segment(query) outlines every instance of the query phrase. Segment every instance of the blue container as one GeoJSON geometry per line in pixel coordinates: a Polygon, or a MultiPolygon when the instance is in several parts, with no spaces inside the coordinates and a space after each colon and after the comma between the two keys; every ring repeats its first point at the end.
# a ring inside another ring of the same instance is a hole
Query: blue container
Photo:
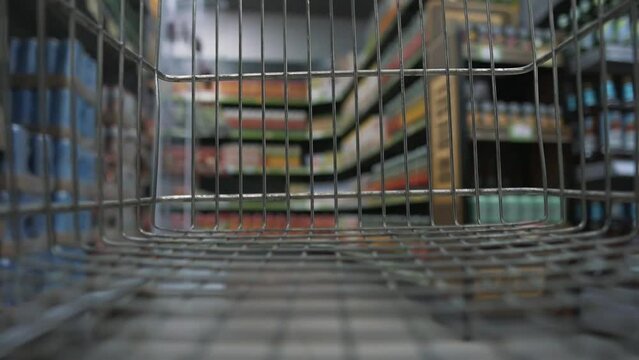
{"type": "Polygon", "coordinates": [[[10,74],[18,74],[22,73],[22,61],[21,63],[22,56],[21,51],[22,53],[22,45],[23,43],[21,39],[17,38],[12,38],[10,42],[10,57],[9,61],[10,69],[10,74]]]}
{"type": "Polygon", "coordinates": [[[57,139],[54,144],[55,150],[55,176],[58,181],[72,181],[72,173],[71,164],[72,158],[71,143],[69,139],[57,139]]]}
{"type": "Polygon", "coordinates": [[[591,84],[587,84],[584,86],[583,93],[583,97],[584,105],[587,107],[593,107],[597,105],[597,96],[595,90],[592,86],[591,84]]]}
{"type": "MultiPolygon", "coordinates": [[[[70,212],[58,212],[53,217],[53,223],[54,231],[59,234],[70,234],[73,230],[73,214],[70,212]]],[[[53,200],[53,204],[60,205],[70,205],[72,202],[72,198],[71,194],[67,191],[56,191],[53,195],[52,202],[53,200]]]]}
{"type": "MultiPolygon", "coordinates": [[[[75,101],[75,112],[76,130],[76,134],[82,134],[82,128],[84,121],[86,109],[86,103],[84,99],[80,96],[76,96],[75,101]]],[[[68,126],[71,126],[72,118],[69,124],[71,124],[68,126]]]]}
{"type": "Polygon", "coordinates": [[[91,57],[85,54],[84,65],[85,73],[86,71],[85,77],[86,81],[84,84],[90,89],[95,89],[97,86],[97,64],[95,60],[91,57]]]}
{"type": "Polygon", "coordinates": [[[11,114],[12,122],[16,124],[20,124],[24,126],[35,126],[37,123],[37,92],[30,90],[23,89],[21,90],[13,90],[11,93],[11,101],[12,105],[11,114]]]}
{"type": "Polygon", "coordinates": [[[84,51],[81,45],[78,41],[72,42],[68,40],[60,40],[57,51],[56,68],[56,74],[63,75],[70,78],[72,73],[71,68],[72,63],[71,58],[72,48],[74,49],[75,67],[74,65],[75,76],[80,80],[82,80],[81,75],[83,68],[83,63],[82,59],[84,55],[84,51]]]}
{"type": "MultiPolygon", "coordinates": [[[[12,124],[13,167],[13,169],[16,175],[27,175],[29,172],[29,134],[23,127],[17,124],[12,124]]],[[[10,170],[6,162],[2,165],[3,172],[10,170]]]]}
{"type": "Polygon", "coordinates": [[[47,54],[46,52],[47,73],[52,75],[56,74],[56,66],[57,54],[60,42],[58,39],[51,38],[47,40],[47,54]]]}
{"type": "Polygon", "coordinates": [[[71,128],[71,113],[70,109],[71,105],[71,91],[67,89],[50,90],[48,98],[49,114],[48,124],[55,129],[67,131],[71,128]]]}
{"type": "Polygon", "coordinates": [[[50,136],[46,134],[41,135],[34,135],[31,140],[32,161],[31,170],[36,176],[43,177],[45,174],[45,163],[48,163],[49,174],[52,179],[55,170],[54,166],[55,150],[50,136]],[[47,157],[45,159],[45,152],[47,153],[47,157]],[[44,150],[46,145],[46,151],[44,150]]]}
{"type": "Polygon", "coordinates": [[[610,102],[616,102],[618,99],[617,94],[616,87],[612,79],[607,79],[606,84],[606,92],[607,100],[610,102]]]}
{"type": "Polygon", "coordinates": [[[633,102],[635,97],[634,94],[634,86],[631,77],[626,77],[628,78],[625,78],[622,84],[622,93],[623,101],[627,103],[631,103],[633,102]]]}
{"type": "Polygon", "coordinates": [[[598,202],[593,202],[590,206],[590,221],[594,223],[598,223],[602,221],[603,221],[604,215],[604,207],[602,203],[598,202]]]}
{"type": "Polygon", "coordinates": [[[36,38],[29,38],[24,40],[24,48],[23,57],[21,61],[24,65],[23,69],[25,74],[31,75],[35,75],[37,73],[38,65],[38,43],[36,38]]]}
{"type": "Polygon", "coordinates": [[[91,105],[85,102],[83,111],[84,109],[83,115],[79,124],[79,130],[82,137],[89,139],[95,139],[96,133],[96,112],[95,108],[91,105]]]}
{"type": "Polygon", "coordinates": [[[96,173],[97,155],[90,151],[79,151],[78,168],[78,174],[80,181],[90,184],[94,183],[96,180],[96,173]]]}

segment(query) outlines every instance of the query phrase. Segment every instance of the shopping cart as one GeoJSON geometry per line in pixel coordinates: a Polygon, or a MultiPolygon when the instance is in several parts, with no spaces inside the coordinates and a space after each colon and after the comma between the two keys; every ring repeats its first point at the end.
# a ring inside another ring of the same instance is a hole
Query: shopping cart
{"type": "Polygon", "coordinates": [[[0,356],[15,358],[217,358],[221,359],[278,358],[627,358],[636,355],[639,330],[638,165],[639,81],[637,1],[598,2],[586,10],[577,0],[504,2],[438,1],[294,1],[180,1],[187,9],[187,59],[179,72],[166,71],[162,49],[171,45],[164,34],[179,27],[165,23],[169,1],[0,0],[0,104],[2,108],[0,220],[2,289],[0,356]],[[324,6],[329,48],[323,68],[313,62],[312,6],[324,6]],[[277,4],[283,62],[270,71],[265,60],[265,25],[277,4]],[[260,61],[253,67],[242,61],[247,6],[255,10],[260,61]],[[239,52],[231,70],[219,55],[225,36],[235,36],[239,52]],[[289,63],[290,39],[303,31],[304,65],[289,63]],[[362,49],[359,9],[370,9],[369,46],[362,49]],[[336,37],[351,37],[344,67],[336,56],[336,37]],[[214,44],[214,59],[204,66],[199,47],[214,44]],[[526,95],[529,103],[512,112],[498,100],[521,101],[526,95]],[[234,16],[235,29],[221,28],[219,18],[234,16]],[[190,29],[214,23],[202,39],[190,29]],[[337,31],[337,8],[346,8],[346,19],[337,31]],[[200,176],[207,176],[208,192],[200,191],[200,176]],[[56,68],[54,53],[63,59],[62,71],[56,68]],[[171,176],[180,178],[179,186],[166,185],[171,176]],[[313,157],[321,151],[328,154],[325,163],[313,157]],[[625,79],[621,89],[608,79],[625,79]],[[222,124],[223,114],[238,118],[222,124]],[[180,137],[181,151],[170,150],[180,137]],[[209,141],[197,141],[202,130],[209,141]]]}

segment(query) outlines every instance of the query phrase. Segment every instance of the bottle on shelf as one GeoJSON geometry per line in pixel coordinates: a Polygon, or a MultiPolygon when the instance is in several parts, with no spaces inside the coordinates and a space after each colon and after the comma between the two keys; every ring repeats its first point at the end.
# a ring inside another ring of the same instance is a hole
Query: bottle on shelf
{"type": "Polygon", "coordinates": [[[618,103],[617,89],[613,80],[610,76],[608,76],[605,87],[606,99],[609,104],[614,104],[618,103]]]}
{"type": "Polygon", "coordinates": [[[612,151],[618,150],[622,150],[624,145],[624,137],[623,132],[624,128],[622,116],[619,111],[609,111],[608,125],[609,147],[612,151]]]}
{"type": "Polygon", "coordinates": [[[589,114],[584,117],[584,132],[585,132],[583,144],[584,152],[587,159],[593,156],[597,147],[597,138],[594,119],[593,115],[589,114]]]}
{"type": "Polygon", "coordinates": [[[605,210],[604,209],[603,203],[599,202],[591,202],[589,209],[589,219],[588,223],[591,230],[601,228],[603,224],[605,210]]]}
{"type": "MultiPolygon", "coordinates": [[[[521,108],[518,103],[512,102],[507,104],[507,110],[506,114],[507,122],[505,126],[518,124],[527,125],[525,124],[521,115],[521,108]]],[[[502,114],[500,114],[500,121],[502,118],[502,114]]]]}
{"type": "Polygon", "coordinates": [[[635,99],[634,90],[634,86],[633,81],[631,76],[625,76],[622,80],[622,101],[625,103],[633,103],[634,99],[635,99]]]}
{"type": "Polygon", "coordinates": [[[497,107],[499,127],[502,129],[504,129],[509,125],[510,121],[508,110],[508,105],[506,102],[500,101],[497,103],[497,107]]]}
{"type": "Polygon", "coordinates": [[[624,140],[623,142],[624,150],[630,152],[634,152],[635,150],[636,137],[635,114],[634,112],[629,112],[624,115],[623,123],[624,129],[623,128],[624,134],[624,140]]]}
{"type": "Polygon", "coordinates": [[[617,27],[616,25],[617,39],[617,44],[624,46],[630,46],[632,41],[632,37],[630,17],[629,15],[625,15],[621,17],[616,21],[617,27]]]}
{"type": "MultiPolygon", "coordinates": [[[[578,19],[577,17],[579,28],[581,29],[587,24],[592,21],[596,19],[596,13],[593,8],[590,0],[581,0],[578,5],[578,19]]],[[[594,47],[596,42],[596,31],[590,31],[581,39],[580,43],[582,50],[588,50],[594,47]]]]}
{"type": "Polygon", "coordinates": [[[569,34],[571,31],[572,27],[571,20],[569,15],[565,13],[562,13],[557,16],[556,23],[556,29],[561,32],[565,34],[569,34]]]}
{"type": "Polygon", "coordinates": [[[597,106],[598,105],[597,96],[595,89],[592,83],[588,82],[585,82],[583,88],[583,103],[586,108],[592,108],[597,106]]]}

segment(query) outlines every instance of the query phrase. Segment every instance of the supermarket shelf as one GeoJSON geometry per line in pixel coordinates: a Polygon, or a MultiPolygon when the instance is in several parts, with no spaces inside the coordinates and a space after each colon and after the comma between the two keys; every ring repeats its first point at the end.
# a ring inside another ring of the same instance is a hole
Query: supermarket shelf
{"type": "MultiPolygon", "coordinates": [[[[390,35],[397,30],[397,12],[393,10],[396,3],[393,1],[392,3],[388,2],[386,4],[392,4],[393,8],[384,9],[380,9],[379,14],[379,25],[381,28],[379,32],[380,44],[380,51],[383,51],[388,43],[394,38],[390,35]]],[[[357,55],[359,68],[364,68],[370,66],[376,55],[377,43],[377,39],[376,31],[374,31],[374,19],[368,32],[370,35],[366,42],[362,51],[357,55]]],[[[399,13],[402,17],[402,23],[404,26],[410,22],[405,17],[414,15],[407,11],[410,7],[411,3],[417,3],[413,0],[401,0],[399,6],[399,13]]]]}
{"type": "MultiPolygon", "coordinates": [[[[219,141],[236,141],[240,139],[239,130],[220,126],[219,131],[219,141]]],[[[289,130],[288,135],[288,139],[292,142],[309,141],[309,130],[289,130]]],[[[242,139],[249,141],[260,141],[264,138],[261,129],[244,129],[242,133],[242,139]]],[[[190,138],[190,133],[188,133],[184,127],[175,126],[166,131],[166,135],[176,139],[183,139],[190,138]]],[[[267,130],[264,134],[265,140],[272,141],[285,141],[287,136],[286,130],[267,130]]],[[[333,134],[332,130],[313,130],[313,140],[319,140],[332,139],[333,134]]],[[[215,134],[214,123],[210,130],[196,135],[197,139],[204,139],[215,140],[215,134]]],[[[338,130],[337,135],[339,140],[340,135],[338,130]]]]}
{"type": "MultiPolygon", "coordinates": [[[[260,168],[243,168],[243,176],[272,176],[283,177],[287,175],[285,169],[273,168],[268,168],[265,174],[260,168]]],[[[289,168],[288,175],[292,177],[310,177],[310,168],[306,167],[289,168]]],[[[233,169],[221,169],[220,178],[227,178],[233,176],[239,176],[239,169],[235,168],[233,169]]],[[[314,169],[313,174],[315,176],[326,176],[334,174],[332,169],[314,169]]],[[[197,170],[196,174],[202,177],[211,178],[215,177],[215,174],[209,171],[201,171],[197,170]]],[[[170,172],[167,174],[176,175],[183,175],[183,172],[170,172]]]]}
{"type": "MultiPolygon", "coordinates": [[[[70,10],[68,10],[66,2],[64,4],[54,1],[47,1],[47,34],[50,36],[63,38],[67,36],[70,10]]],[[[104,42],[104,84],[114,84],[118,82],[118,70],[119,59],[117,43],[108,40],[104,42]]],[[[36,12],[36,2],[30,1],[25,2],[13,1],[8,1],[10,18],[21,19],[34,19],[36,12]]],[[[78,21],[78,30],[76,34],[78,40],[93,58],[97,52],[97,39],[96,34],[92,31],[86,31],[82,22],[78,21]]],[[[129,90],[134,92],[137,91],[136,80],[137,67],[133,60],[127,58],[124,64],[124,71],[127,75],[124,79],[124,86],[129,90]]],[[[15,32],[28,36],[36,36],[36,21],[10,21],[9,26],[13,29],[19,29],[15,32]]],[[[88,18],[94,16],[88,11],[84,11],[88,18]]],[[[82,9],[85,6],[78,3],[82,9]]],[[[99,2],[92,0],[92,4],[99,2]]]]}
{"type": "MultiPolygon", "coordinates": [[[[399,12],[394,11],[395,2],[382,2],[383,5],[392,4],[393,7],[379,9],[379,26],[381,27],[379,34],[380,54],[383,56],[385,50],[394,38],[393,32],[397,30],[397,23],[398,13],[402,18],[403,27],[410,23],[408,17],[413,16],[408,10],[411,4],[417,4],[416,0],[401,0],[399,3],[399,12]]],[[[377,34],[374,30],[375,23],[371,21],[368,33],[369,35],[362,50],[356,56],[359,70],[374,66],[377,52],[377,34]]],[[[349,77],[345,85],[340,94],[342,99],[354,91],[354,78],[349,77]]],[[[348,128],[343,128],[340,135],[348,131],[348,128]]],[[[329,97],[327,103],[332,102],[329,97]]]]}
{"type": "MultiPolygon", "coordinates": [[[[262,140],[264,137],[266,140],[285,141],[287,137],[286,131],[276,130],[266,130],[263,135],[262,130],[247,129],[242,130],[242,139],[247,140],[262,140]]],[[[289,141],[308,141],[309,137],[308,131],[288,131],[288,137],[289,141]]],[[[235,129],[231,130],[221,131],[220,139],[239,140],[240,138],[239,130],[235,129]]],[[[318,138],[315,135],[314,138],[318,138]]]]}
{"type": "MultiPolygon", "coordinates": [[[[242,97],[242,101],[236,96],[227,96],[221,95],[219,101],[219,106],[231,106],[236,107],[240,105],[247,107],[261,107],[263,103],[265,107],[284,107],[287,105],[291,108],[307,108],[309,104],[308,100],[303,101],[290,99],[287,103],[282,99],[267,99],[262,103],[261,98],[249,97],[242,97]]],[[[315,94],[317,92],[323,94],[329,93],[329,95],[319,96],[313,96],[311,105],[324,105],[332,103],[332,99],[330,96],[330,88],[328,89],[315,87],[310,90],[315,94]]],[[[203,92],[197,90],[195,98],[196,102],[204,104],[215,104],[216,100],[214,91],[203,92]]],[[[190,102],[192,96],[190,92],[186,93],[177,92],[173,94],[175,100],[190,102]]],[[[341,89],[341,95],[336,87],[336,102],[340,102],[346,91],[341,89]]],[[[330,86],[330,83],[323,83],[323,86],[330,86]]]]}
{"type": "MultiPolygon", "coordinates": [[[[384,139],[385,160],[389,158],[394,154],[387,153],[391,148],[403,142],[403,129],[393,136],[384,139]]],[[[371,147],[360,153],[360,163],[365,163],[375,159],[379,159],[379,153],[381,149],[378,147],[371,147]]],[[[419,120],[407,127],[406,132],[407,137],[410,143],[410,137],[411,137],[425,130],[425,122],[419,120]]],[[[348,170],[355,168],[357,164],[357,159],[351,156],[350,160],[345,160],[339,163],[338,172],[342,173],[348,170]]],[[[378,164],[378,161],[374,162],[378,164]]]]}
{"type": "MultiPolygon", "coordinates": [[[[507,129],[500,129],[500,142],[525,143],[537,144],[538,140],[536,130],[532,129],[528,130],[519,136],[515,135],[507,129]]],[[[476,135],[477,141],[488,141],[492,142],[496,141],[494,129],[477,129],[476,135]]],[[[544,143],[557,143],[558,141],[554,130],[552,133],[548,132],[542,133],[542,138],[544,143]]],[[[572,141],[572,137],[567,132],[564,128],[562,131],[562,143],[569,143],[572,141]]],[[[467,139],[472,140],[472,133],[470,129],[467,134],[467,139]]]]}
{"type": "MultiPolygon", "coordinates": [[[[291,167],[288,172],[289,176],[310,176],[310,169],[307,167],[291,167]]],[[[265,175],[261,168],[249,167],[242,169],[244,176],[260,176],[265,175]]],[[[265,174],[268,176],[286,176],[286,172],[285,169],[271,167],[266,170],[265,174]]],[[[220,177],[229,176],[239,176],[239,168],[231,168],[229,169],[221,169],[220,177]]],[[[314,175],[325,175],[330,173],[325,171],[319,172],[316,170],[314,170],[314,175]]],[[[215,175],[206,174],[205,176],[214,177],[215,175]]]]}
{"type": "MultiPolygon", "coordinates": [[[[613,159],[610,163],[610,177],[615,178],[627,178],[630,180],[634,178],[637,164],[631,159],[613,159]]],[[[584,179],[588,182],[605,180],[606,172],[606,163],[603,161],[587,164],[584,170],[584,179]]],[[[581,180],[581,170],[577,169],[576,172],[577,179],[581,180]]]]}
{"type": "MultiPolygon", "coordinates": [[[[40,177],[28,174],[24,174],[22,175],[16,175],[16,186],[18,191],[23,193],[37,195],[44,195],[44,180],[40,177]]],[[[52,179],[50,181],[51,191],[66,191],[73,192],[73,185],[71,181],[67,181],[59,182],[52,179]]],[[[91,184],[79,183],[79,192],[81,196],[88,197],[94,196],[97,191],[95,184],[91,184]]],[[[0,189],[8,189],[8,184],[6,184],[3,177],[0,181],[0,189]]]]}
{"type": "MultiPolygon", "coordinates": [[[[632,73],[633,59],[632,48],[629,46],[611,44],[606,46],[605,50],[607,65],[607,71],[611,74],[628,74],[632,73]]],[[[581,59],[582,71],[589,72],[598,72],[600,68],[600,52],[598,46],[583,53],[581,59]]],[[[576,73],[576,59],[573,58],[573,60],[570,64],[569,68],[572,73],[576,73]]]]}
{"type": "MultiPolygon", "coordinates": [[[[314,199],[314,211],[322,212],[334,210],[334,199],[314,199]]],[[[243,200],[242,210],[246,212],[261,212],[263,209],[261,199],[257,200],[243,200]]],[[[338,206],[340,211],[353,211],[358,209],[357,198],[339,199],[338,206]]],[[[291,199],[290,208],[293,211],[306,212],[310,211],[310,200],[291,199]]],[[[362,197],[362,209],[376,209],[381,207],[381,197],[362,197]]],[[[286,211],[287,207],[286,201],[272,201],[270,200],[266,202],[266,211],[273,212],[281,212],[286,211]]],[[[398,206],[406,204],[406,199],[405,195],[386,195],[386,207],[398,206]]],[[[219,211],[239,211],[239,202],[219,201],[219,211]]],[[[198,202],[196,205],[196,211],[216,211],[215,200],[204,202],[198,202]]],[[[420,204],[427,203],[429,199],[428,195],[409,195],[409,202],[412,204],[420,204]]],[[[172,211],[180,211],[188,209],[189,203],[179,204],[171,203],[160,206],[165,206],[172,211]]],[[[198,191],[199,196],[203,193],[198,191]]]]}
{"type": "MultiPolygon", "coordinates": [[[[73,90],[73,93],[77,94],[90,104],[94,106],[96,105],[95,89],[90,89],[77,78],[73,79],[64,76],[56,75],[50,75],[45,78],[45,85],[46,89],[55,88],[55,89],[64,88],[69,88],[73,90]]],[[[38,77],[33,75],[11,75],[11,87],[19,89],[38,89],[38,77]]]]}
{"type": "MultiPolygon", "coordinates": [[[[633,112],[635,108],[634,103],[625,103],[617,101],[610,101],[607,105],[609,111],[633,112]]],[[[593,106],[584,107],[584,116],[590,115],[594,115],[599,116],[600,113],[603,112],[603,104],[597,104],[593,106]]],[[[572,110],[570,113],[575,117],[577,116],[576,110],[572,110]]]]}
{"type": "MultiPolygon", "coordinates": [[[[532,64],[532,52],[528,52],[515,48],[510,48],[498,45],[493,45],[493,58],[496,63],[500,64],[523,65],[532,64]]],[[[490,63],[490,49],[488,45],[471,44],[471,53],[473,62],[479,62],[490,63]]],[[[538,58],[542,57],[551,50],[548,48],[537,48],[537,54],[538,58]]],[[[543,63],[538,63],[538,66],[552,68],[552,60],[549,60],[543,63]]],[[[465,42],[461,46],[463,55],[467,60],[467,46],[465,42]]],[[[560,55],[557,55],[557,65],[562,67],[563,59],[560,55]]]]}

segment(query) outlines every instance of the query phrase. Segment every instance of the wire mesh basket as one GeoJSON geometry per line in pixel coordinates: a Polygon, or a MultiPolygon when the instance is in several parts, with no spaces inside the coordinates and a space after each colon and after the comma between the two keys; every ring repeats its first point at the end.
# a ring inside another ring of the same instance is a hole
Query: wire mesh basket
{"type": "Polygon", "coordinates": [[[20,2],[0,0],[0,163],[0,221],[2,292],[0,355],[15,358],[346,358],[628,358],[637,355],[639,252],[637,246],[639,187],[639,99],[637,1],[474,1],[368,0],[364,1],[38,0],[20,2]]]}

